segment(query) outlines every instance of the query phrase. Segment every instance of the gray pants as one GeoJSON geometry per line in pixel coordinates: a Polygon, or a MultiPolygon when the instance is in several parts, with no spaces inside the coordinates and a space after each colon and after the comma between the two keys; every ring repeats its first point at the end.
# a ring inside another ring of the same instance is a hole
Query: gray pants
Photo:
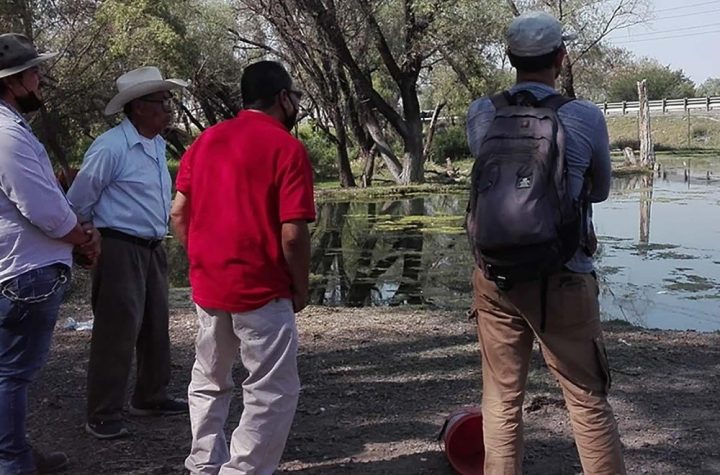
{"type": "Polygon", "coordinates": [[[134,352],[137,356],[137,381],[132,401],[134,405],[143,405],[163,400],[167,397],[166,389],[170,379],[170,359],[167,263],[165,250],[162,244],[151,247],[133,243],[107,236],[102,243],[102,251],[97,268],[93,271],[92,292],[92,306],[94,317],[87,385],[88,411],[88,421],[92,423],[121,419],[127,391],[134,352]]]}
{"type": "Polygon", "coordinates": [[[290,429],[297,405],[300,386],[296,360],[298,336],[292,305],[288,299],[275,299],[260,309],[243,313],[231,313],[197,307],[199,325],[196,343],[196,360],[192,370],[192,380],[188,390],[190,410],[192,439],[191,453],[184,464],[192,474],[215,475],[271,475],[278,466],[290,429]],[[244,409],[237,428],[233,432],[229,453],[224,431],[233,390],[232,368],[239,350],[243,364],[250,374],[242,383],[244,409]]]}

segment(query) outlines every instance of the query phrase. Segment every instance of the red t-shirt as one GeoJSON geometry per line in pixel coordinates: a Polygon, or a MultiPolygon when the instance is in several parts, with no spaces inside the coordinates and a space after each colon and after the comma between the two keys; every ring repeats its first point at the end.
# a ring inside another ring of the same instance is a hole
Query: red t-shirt
{"type": "Polygon", "coordinates": [[[291,298],[291,279],[281,246],[281,223],[294,220],[315,221],[312,169],[304,146],[288,132],[280,122],[270,116],[258,111],[243,111],[236,117],[205,130],[183,156],[176,179],[176,188],[188,198],[190,209],[188,236],[189,275],[195,302],[203,307],[234,312],[250,311],[261,307],[274,298],[291,298]]]}

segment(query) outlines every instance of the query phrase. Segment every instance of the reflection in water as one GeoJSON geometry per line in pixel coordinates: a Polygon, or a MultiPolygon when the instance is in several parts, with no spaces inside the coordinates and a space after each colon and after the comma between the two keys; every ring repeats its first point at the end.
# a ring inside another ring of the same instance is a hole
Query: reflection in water
{"type": "Polygon", "coordinates": [[[641,177],[642,185],[641,184],[640,204],[640,229],[639,240],[640,244],[648,245],[650,236],[650,219],[652,202],[653,188],[653,179],[652,175],[645,175],[641,177]]]}
{"type": "MultiPolygon", "coordinates": [[[[601,307],[604,318],[622,318],[643,326],[667,328],[720,329],[720,182],[692,180],[685,183],[683,173],[670,170],[657,178],[642,176],[615,179],[609,200],[594,207],[594,221],[600,243],[596,261],[602,286],[601,307]]],[[[324,202],[318,204],[318,218],[312,229],[311,302],[315,304],[360,306],[377,305],[421,304],[432,307],[467,309],[471,297],[470,274],[474,264],[462,225],[466,202],[465,194],[427,196],[397,201],[359,202],[324,202]]],[[[175,286],[187,286],[186,260],[178,245],[169,240],[171,281],[175,286]]]]}
{"type": "Polygon", "coordinates": [[[469,299],[469,276],[472,266],[466,241],[461,224],[465,204],[463,195],[448,195],[416,198],[391,202],[358,203],[328,202],[319,205],[317,225],[313,228],[312,284],[311,302],[315,304],[360,306],[386,304],[425,304],[441,306],[466,306],[469,299]]]}
{"type": "Polygon", "coordinates": [[[681,329],[720,330],[720,240],[720,188],[718,182],[696,179],[686,180],[683,170],[675,171],[665,171],[655,180],[648,176],[614,179],[610,200],[594,207],[595,223],[601,246],[596,262],[602,282],[601,308],[605,318],[621,318],[642,326],[681,329]]]}
{"type": "MultiPolygon", "coordinates": [[[[464,195],[442,195],[386,202],[324,202],[318,204],[316,222],[311,229],[311,281],[310,302],[319,305],[345,305],[349,306],[419,304],[448,308],[466,308],[470,298],[469,278],[473,263],[462,225],[466,203],[464,195]]],[[[171,286],[187,287],[187,260],[181,247],[172,239],[168,239],[168,246],[171,286]]]]}

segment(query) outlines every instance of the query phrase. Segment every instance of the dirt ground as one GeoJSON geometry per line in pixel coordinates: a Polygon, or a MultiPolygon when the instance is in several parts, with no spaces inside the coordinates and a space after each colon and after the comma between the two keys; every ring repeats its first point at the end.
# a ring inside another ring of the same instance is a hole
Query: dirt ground
{"type": "MultiPolygon", "coordinates": [[[[330,474],[452,474],[435,438],[447,413],[460,406],[478,404],[481,392],[479,356],[474,329],[462,312],[440,312],[399,308],[344,309],[313,307],[298,316],[301,341],[299,364],[303,385],[299,407],[279,473],[330,474]]],[[[720,429],[717,400],[720,393],[720,333],[647,331],[621,324],[609,324],[606,329],[614,382],[612,397],[625,445],[629,474],[720,474],[720,429]]],[[[97,441],[84,433],[85,378],[90,338],[89,332],[61,329],[69,316],[82,321],[91,318],[89,307],[76,297],[63,307],[49,363],[31,390],[30,436],[37,447],[66,450],[72,461],[71,474],[180,474],[190,445],[188,417],[127,418],[132,437],[114,441],[97,441]]],[[[524,468],[525,474],[578,474],[581,470],[559,390],[535,351],[524,413],[526,424],[526,452],[524,468]]],[[[173,346],[173,379],[171,393],[184,396],[193,359],[194,317],[186,292],[174,291],[170,330],[173,346]]],[[[232,431],[241,411],[240,383],[244,371],[238,366],[235,371],[236,388],[227,431],[232,431]]]]}

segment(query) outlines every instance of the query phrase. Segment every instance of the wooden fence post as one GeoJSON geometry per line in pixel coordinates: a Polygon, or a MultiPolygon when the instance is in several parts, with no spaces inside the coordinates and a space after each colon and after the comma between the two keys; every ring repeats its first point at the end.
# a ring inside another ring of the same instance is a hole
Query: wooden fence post
{"type": "Polygon", "coordinates": [[[643,166],[652,166],[655,160],[654,147],[652,139],[652,135],[649,104],[647,93],[646,80],[643,80],[637,83],[638,88],[639,104],[638,118],[639,124],[640,148],[640,164],[643,166]]]}

